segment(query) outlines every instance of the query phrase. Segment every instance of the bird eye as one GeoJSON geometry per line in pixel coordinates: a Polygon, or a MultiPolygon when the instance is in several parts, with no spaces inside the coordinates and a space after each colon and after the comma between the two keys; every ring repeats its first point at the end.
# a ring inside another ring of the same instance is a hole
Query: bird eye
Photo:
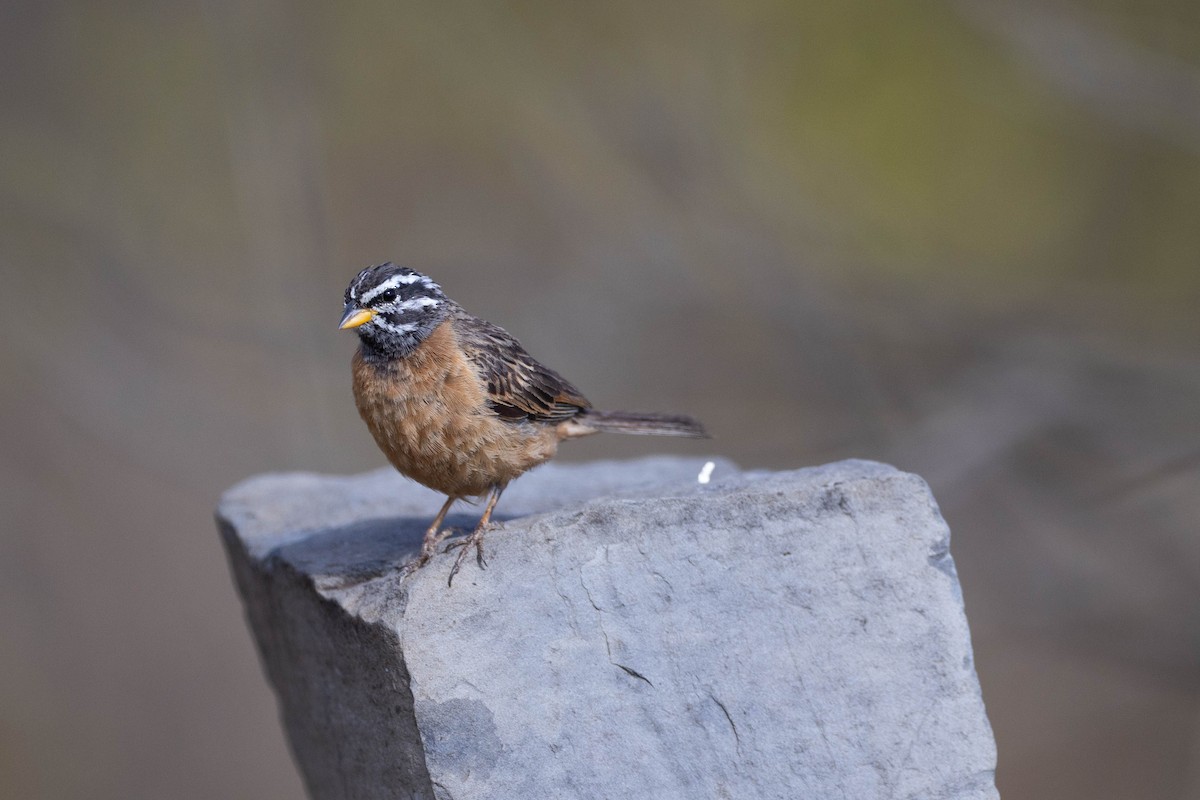
{"type": "Polygon", "coordinates": [[[394,301],[398,295],[394,289],[389,289],[379,294],[377,300],[380,302],[386,303],[394,301]]]}

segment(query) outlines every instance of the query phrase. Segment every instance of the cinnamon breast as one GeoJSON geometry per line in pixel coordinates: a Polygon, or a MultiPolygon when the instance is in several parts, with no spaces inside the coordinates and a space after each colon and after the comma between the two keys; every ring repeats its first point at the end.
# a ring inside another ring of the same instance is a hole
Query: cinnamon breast
{"type": "Polygon", "coordinates": [[[353,390],[358,411],[381,450],[400,473],[432,489],[454,497],[480,496],[494,486],[502,486],[526,471],[554,456],[559,438],[556,427],[529,421],[505,421],[489,407],[485,381],[461,350],[451,318],[443,322],[406,357],[385,362],[364,359],[360,348],[353,358],[353,390]]]}

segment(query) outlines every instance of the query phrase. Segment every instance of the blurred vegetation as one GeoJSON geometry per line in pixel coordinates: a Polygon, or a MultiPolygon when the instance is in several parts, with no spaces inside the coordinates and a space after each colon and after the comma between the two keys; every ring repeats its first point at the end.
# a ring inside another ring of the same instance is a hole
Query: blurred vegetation
{"type": "MultiPolygon", "coordinates": [[[[362,470],[382,463],[349,402],[347,361],[354,341],[333,331],[345,283],[361,266],[390,258],[431,273],[465,306],[509,329],[602,406],[695,412],[718,434],[712,446],[750,466],[790,467],[852,455],[890,460],[929,479],[953,528],[1006,795],[1044,798],[1195,797],[1200,791],[1200,477],[1200,9],[1180,0],[1068,2],[746,3],[220,2],[204,5],[10,2],[0,10],[0,486],[0,642],[0,795],[19,797],[294,797],[300,793],[207,516],[220,490],[265,469],[362,470]]],[[[566,458],[644,455],[645,441],[582,441],[566,458]]]]}

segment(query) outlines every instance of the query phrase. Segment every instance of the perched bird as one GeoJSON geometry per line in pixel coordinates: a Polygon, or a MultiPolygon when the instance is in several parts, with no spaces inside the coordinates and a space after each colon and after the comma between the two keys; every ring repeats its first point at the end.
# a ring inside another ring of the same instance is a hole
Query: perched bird
{"type": "Polygon", "coordinates": [[[361,342],[353,358],[353,391],[358,411],[389,462],[402,474],[448,497],[425,534],[420,555],[404,568],[407,573],[426,564],[449,531],[440,527],[455,500],[488,496],[481,519],[459,553],[448,578],[451,583],[472,545],[481,569],[484,565],[482,540],[499,497],[510,481],[555,456],[559,442],[600,432],[705,438],[703,425],[690,417],[664,414],[596,411],[577,388],[530,356],[516,339],[495,325],[474,316],[446,296],[436,282],[412,269],[386,263],[363,269],[347,287],[340,329],[355,329],[361,342]]]}

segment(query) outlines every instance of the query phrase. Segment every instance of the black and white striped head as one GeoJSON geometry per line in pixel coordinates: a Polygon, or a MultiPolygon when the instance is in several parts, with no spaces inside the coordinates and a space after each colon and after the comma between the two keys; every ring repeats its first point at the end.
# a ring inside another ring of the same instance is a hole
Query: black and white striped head
{"type": "Polygon", "coordinates": [[[449,312],[450,302],[436,283],[426,276],[411,269],[388,262],[365,269],[358,274],[346,290],[344,311],[339,327],[343,329],[356,329],[365,348],[385,357],[403,357],[428,336],[449,312]]]}

